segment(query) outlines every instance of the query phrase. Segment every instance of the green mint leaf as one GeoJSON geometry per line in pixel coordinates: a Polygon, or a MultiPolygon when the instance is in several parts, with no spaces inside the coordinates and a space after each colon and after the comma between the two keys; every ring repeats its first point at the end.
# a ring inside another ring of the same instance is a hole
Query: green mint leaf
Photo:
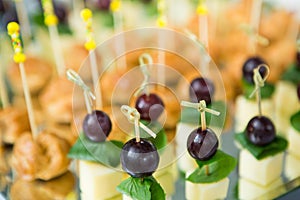
{"type": "Polygon", "coordinates": [[[130,197],[135,200],[165,200],[165,194],[159,183],[151,176],[141,179],[143,178],[138,178],[130,177],[127,179],[123,181],[117,186],[117,190],[122,193],[130,197]]]}
{"type": "Polygon", "coordinates": [[[70,150],[68,154],[68,157],[75,159],[91,161],[114,167],[118,166],[120,162],[120,154],[122,149],[123,143],[119,141],[111,140],[113,141],[97,142],[93,142],[88,139],[82,134],[81,134],[74,145],[73,146],[70,150]]]}
{"type": "Polygon", "coordinates": [[[187,180],[194,183],[210,183],[217,182],[227,177],[236,166],[237,162],[237,160],[233,157],[225,153],[220,150],[218,150],[214,156],[210,159],[206,161],[202,161],[196,160],[197,163],[199,167],[191,174],[188,176],[187,180]],[[207,175],[207,169],[209,173],[207,175]]]}
{"type": "MultiPolygon", "coordinates": [[[[205,116],[206,120],[207,126],[212,127],[223,127],[224,123],[225,123],[226,111],[226,106],[225,102],[221,101],[216,101],[206,107],[220,112],[221,114],[218,116],[207,113],[205,116]]],[[[200,118],[200,113],[197,109],[186,107],[184,107],[181,112],[181,117],[180,121],[184,123],[201,125],[200,118]]]]}
{"type": "Polygon", "coordinates": [[[296,85],[300,82],[300,68],[295,65],[297,64],[292,64],[283,74],[281,78],[283,80],[291,82],[296,85]]]}
{"type": "MultiPolygon", "coordinates": [[[[264,86],[265,87],[261,87],[261,98],[264,99],[270,98],[273,94],[275,90],[275,86],[272,84],[266,82],[264,86]]],[[[254,91],[255,87],[255,85],[247,82],[243,79],[242,80],[242,84],[243,92],[246,98],[249,99],[250,94],[254,91]]]]}
{"type": "Polygon", "coordinates": [[[167,144],[167,136],[163,127],[160,123],[156,122],[150,122],[150,123],[147,121],[141,120],[141,124],[142,123],[145,125],[155,133],[156,133],[156,138],[151,137],[148,133],[141,128],[140,129],[140,134],[141,138],[145,138],[154,144],[157,149],[159,150],[164,148],[167,144]]]}
{"type": "Polygon", "coordinates": [[[244,132],[236,134],[235,135],[235,139],[245,148],[257,159],[260,160],[269,156],[272,156],[284,151],[287,147],[287,141],[283,138],[279,136],[275,136],[277,137],[271,143],[264,146],[258,146],[251,143],[245,136],[244,132]]]}
{"type": "Polygon", "coordinates": [[[299,111],[293,115],[292,116],[290,120],[292,127],[296,129],[296,130],[300,132],[300,111],[299,111]]]}

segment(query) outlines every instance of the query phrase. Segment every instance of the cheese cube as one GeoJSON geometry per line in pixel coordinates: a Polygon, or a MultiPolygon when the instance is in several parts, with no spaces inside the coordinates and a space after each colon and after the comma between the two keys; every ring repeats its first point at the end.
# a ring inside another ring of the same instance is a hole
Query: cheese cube
{"type": "Polygon", "coordinates": [[[167,196],[169,196],[173,195],[175,190],[176,174],[174,175],[172,171],[173,171],[173,166],[171,166],[166,169],[169,169],[169,173],[167,170],[165,174],[159,174],[159,176],[158,177],[155,173],[154,176],[165,192],[167,196]]]}
{"type": "MultiPolygon", "coordinates": [[[[282,180],[283,179],[279,178],[269,184],[265,186],[262,186],[246,179],[242,178],[239,179],[239,184],[238,188],[239,192],[238,191],[239,197],[239,199],[244,200],[249,200],[256,199],[262,196],[263,195],[267,195],[268,192],[274,189],[283,184],[282,180]]],[[[263,200],[264,199],[273,199],[270,197],[264,196],[263,200]]]]}
{"type": "Polygon", "coordinates": [[[285,176],[290,180],[292,180],[299,177],[300,175],[300,158],[296,157],[295,156],[291,154],[287,154],[286,157],[284,172],[285,176]]]}
{"type": "Polygon", "coordinates": [[[121,194],[115,188],[121,183],[122,179],[123,173],[121,172],[98,163],[79,160],[79,170],[80,188],[82,197],[90,200],[95,199],[100,200],[98,199],[105,200],[114,197],[121,194]]]}
{"type": "MultiPolygon", "coordinates": [[[[224,199],[226,198],[229,185],[229,178],[225,178],[215,183],[209,183],[203,184],[205,183],[195,184],[189,181],[185,181],[186,189],[185,188],[186,195],[186,199],[189,200],[196,200],[203,199],[207,200],[224,199]]],[[[194,171],[190,171],[186,173],[189,174],[193,172],[194,171]]]]}
{"type": "MultiPolygon", "coordinates": [[[[257,115],[258,115],[258,106],[256,101],[252,99],[248,99],[242,95],[241,95],[237,97],[236,101],[235,126],[235,132],[239,133],[245,130],[246,127],[251,118],[252,118],[257,115]]],[[[261,101],[262,107],[262,113],[266,116],[272,119],[274,115],[274,104],[272,100],[273,99],[264,99],[261,101]]]]}
{"type": "Polygon", "coordinates": [[[298,99],[296,91],[296,86],[293,84],[289,82],[285,81],[279,81],[276,85],[276,89],[274,94],[275,112],[275,116],[274,121],[276,125],[277,131],[277,132],[283,136],[286,136],[286,129],[287,131],[290,125],[290,118],[295,112],[295,111],[300,109],[300,105],[298,99]],[[289,106],[286,105],[287,98],[288,96],[288,104],[289,106]]]}
{"type": "Polygon", "coordinates": [[[300,132],[299,132],[292,127],[291,126],[288,130],[288,142],[289,140],[288,151],[289,153],[295,155],[293,156],[297,156],[300,160],[300,153],[299,149],[300,145],[300,132]]]}
{"type": "Polygon", "coordinates": [[[239,162],[239,174],[240,176],[256,183],[264,186],[269,184],[280,177],[282,171],[283,163],[283,152],[277,154],[273,156],[268,157],[261,160],[257,160],[248,150],[244,149],[240,151],[239,162]]]}

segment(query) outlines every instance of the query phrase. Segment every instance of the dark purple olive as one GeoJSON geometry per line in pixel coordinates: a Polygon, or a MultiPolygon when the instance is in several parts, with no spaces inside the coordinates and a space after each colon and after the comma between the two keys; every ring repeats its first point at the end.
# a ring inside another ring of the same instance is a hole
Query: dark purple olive
{"type": "Polygon", "coordinates": [[[145,94],[142,95],[138,97],[138,98],[136,101],[135,107],[138,111],[140,113],[141,119],[149,121],[153,120],[157,120],[163,111],[164,109],[164,104],[162,100],[158,95],[151,93],[149,95],[145,94]]]}
{"type": "MultiPolygon", "coordinates": [[[[262,64],[266,64],[266,63],[262,58],[258,57],[252,57],[247,60],[246,61],[243,66],[242,73],[243,71],[243,76],[244,80],[251,84],[255,83],[254,82],[253,77],[254,73],[253,70],[258,67],[258,66],[262,64]]],[[[264,77],[266,75],[267,71],[264,67],[262,69],[261,67],[259,71],[261,76],[264,77]]]]}
{"type": "Polygon", "coordinates": [[[212,81],[206,78],[196,78],[191,82],[189,90],[189,95],[192,102],[198,102],[201,100],[205,100],[206,104],[211,104],[213,95],[214,95],[215,89],[214,85],[212,81]]]}
{"type": "Polygon", "coordinates": [[[276,133],[275,127],[271,120],[268,118],[264,116],[256,116],[252,118],[247,125],[245,133],[247,139],[252,143],[256,145],[261,146],[266,145],[270,143],[275,139],[276,133]]]}
{"type": "Polygon", "coordinates": [[[110,119],[108,115],[102,111],[96,110],[94,110],[91,114],[87,114],[83,122],[83,129],[85,136],[89,139],[94,142],[101,142],[105,141],[109,134],[112,128],[112,124],[110,119]]]}
{"type": "Polygon", "coordinates": [[[194,158],[202,161],[210,159],[216,152],[219,144],[218,139],[215,133],[209,128],[205,129],[207,130],[203,130],[200,128],[193,130],[190,134],[187,141],[187,148],[190,155],[194,158]]]}
{"type": "Polygon", "coordinates": [[[159,155],[155,146],[149,141],[141,138],[139,142],[137,142],[135,138],[133,138],[124,144],[124,145],[121,152],[121,156],[120,158],[123,170],[127,172],[130,175],[134,177],[139,178],[150,176],[152,175],[157,168],[159,163],[159,155]]]}

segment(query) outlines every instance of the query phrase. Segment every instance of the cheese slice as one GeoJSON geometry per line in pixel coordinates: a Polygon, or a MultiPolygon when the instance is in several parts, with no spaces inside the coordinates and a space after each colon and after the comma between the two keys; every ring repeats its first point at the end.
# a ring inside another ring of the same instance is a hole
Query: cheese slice
{"type": "Polygon", "coordinates": [[[82,199],[91,200],[106,200],[113,197],[120,195],[116,188],[122,181],[123,173],[112,168],[110,168],[101,164],[87,161],[79,160],[79,173],[80,185],[81,195],[82,199]]]}
{"type": "Polygon", "coordinates": [[[283,152],[279,153],[274,156],[272,156],[265,158],[261,160],[257,160],[248,150],[244,149],[240,151],[239,162],[239,174],[240,176],[249,180],[257,184],[264,186],[269,184],[275,180],[279,178],[282,172],[283,164],[283,152]]]}
{"type": "MultiPolygon", "coordinates": [[[[235,124],[235,132],[239,133],[245,130],[246,127],[251,118],[252,118],[257,115],[258,115],[258,106],[256,101],[254,100],[250,100],[246,98],[242,95],[241,95],[237,97],[236,102],[235,124]]],[[[262,113],[266,116],[272,119],[274,115],[274,104],[272,99],[265,99],[261,101],[262,113]]]]}
{"type": "Polygon", "coordinates": [[[291,126],[288,130],[288,142],[289,140],[288,151],[289,153],[295,155],[293,156],[297,156],[300,160],[300,153],[299,149],[300,145],[300,132],[299,132],[292,127],[291,126]]]}
{"type": "MultiPolygon", "coordinates": [[[[185,181],[185,185],[186,199],[189,200],[198,200],[202,199],[206,200],[225,199],[227,195],[229,184],[229,178],[225,178],[215,183],[209,183],[205,184],[203,183],[199,184],[195,184],[191,182],[187,181],[185,181]]],[[[189,174],[193,172],[194,171],[190,171],[186,173],[189,174]]]]}
{"type": "Polygon", "coordinates": [[[238,195],[239,193],[239,199],[246,200],[251,200],[256,199],[264,195],[263,199],[272,199],[271,197],[269,198],[266,196],[264,196],[268,194],[267,193],[283,184],[283,182],[281,178],[278,178],[272,182],[267,185],[263,186],[257,184],[253,182],[243,178],[240,178],[239,180],[239,184],[238,191],[239,189],[238,195]]]}
{"type": "Polygon", "coordinates": [[[299,177],[300,175],[300,158],[296,157],[293,155],[288,153],[286,156],[285,166],[284,171],[285,176],[290,180],[292,180],[299,177]]]}

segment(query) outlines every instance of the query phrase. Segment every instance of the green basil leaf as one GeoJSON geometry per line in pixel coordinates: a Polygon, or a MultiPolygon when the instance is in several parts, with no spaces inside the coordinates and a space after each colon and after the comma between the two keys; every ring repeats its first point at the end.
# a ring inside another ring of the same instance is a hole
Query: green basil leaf
{"type": "MultiPolygon", "coordinates": [[[[264,99],[270,98],[273,94],[275,90],[275,86],[272,84],[266,82],[264,86],[265,87],[261,87],[261,98],[264,99]]],[[[255,85],[247,82],[243,79],[242,80],[242,84],[243,92],[245,96],[245,97],[249,99],[251,97],[249,97],[254,90],[255,89],[255,85]]]]}
{"type": "Polygon", "coordinates": [[[296,129],[296,130],[300,132],[300,111],[299,111],[293,115],[292,116],[290,120],[292,127],[296,129]]]}
{"type": "Polygon", "coordinates": [[[167,144],[167,136],[164,129],[163,128],[161,124],[157,122],[153,122],[149,123],[148,121],[141,120],[141,124],[142,123],[145,125],[155,133],[156,133],[156,138],[151,137],[148,133],[141,128],[140,129],[140,135],[142,138],[146,138],[154,144],[158,150],[163,149],[167,144]]]}
{"type": "Polygon", "coordinates": [[[196,160],[197,163],[199,167],[191,174],[188,176],[187,180],[194,183],[210,183],[217,182],[223,179],[228,176],[231,172],[236,167],[237,161],[235,158],[225,153],[220,150],[218,150],[214,156],[210,159],[206,161],[202,161],[196,160]],[[209,173],[207,175],[207,169],[209,173]]]}
{"type": "Polygon", "coordinates": [[[141,179],[143,178],[138,178],[130,177],[127,179],[123,181],[117,186],[117,190],[122,193],[130,197],[135,200],[165,200],[165,194],[159,183],[151,176],[141,179]]]}
{"type": "MultiPolygon", "coordinates": [[[[211,102],[213,103],[207,106],[207,107],[220,112],[221,114],[218,116],[207,113],[205,116],[206,120],[207,126],[212,127],[223,127],[224,123],[225,123],[226,111],[226,106],[225,102],[221,101],[214,101],[216,102],[211,102]]],[[[181,112],[181,117],[180,121],[184,123],[194,124],[201,125],[200,118],[200,113],[197,109],[186,107],[184,107],[181,112]]]]}
{"type": "Polygon", "coordinates": [[[283,74],[281,78],[283,80],[284,80],[294,83],[296,86],[300,81],[300,68],[295,65],[297,64],[292,64],[283,74]]]}
{"type": "Polygon", "coordinates": [[[74,145],[73,145],[68,154],[68,157],[75,159],[85,160],[90,161],[101,163],[105,165],[106,165],[114,167],[118,166],[120,162],[120,154],[122,149],[123,143],[119,141],[111,140],[113,141],[97,142],[93,142],[88,139],[82,134],[81,134],[74,145]]]}
{"type": "Polygon", "coordinates": [[[277,137],[271,143],[264,146],[258,146],[251,143],[245,136],[244,132],[236,134],[235,135],[235,139],[245,148],[257,159],[260,160],[269,156],[272,156],[284,151],[287,147],[287,141],[283,138],[279,136],[275,136],[277,137]]]}
{"type": "Polygon", "coordinates": [[[151,200],[164,200],[166,199],[166,195],[163,189],[159,183],[152,177],[149,177],[152,179],[152,183],[150,188],[151,196],[151,200]]]}

